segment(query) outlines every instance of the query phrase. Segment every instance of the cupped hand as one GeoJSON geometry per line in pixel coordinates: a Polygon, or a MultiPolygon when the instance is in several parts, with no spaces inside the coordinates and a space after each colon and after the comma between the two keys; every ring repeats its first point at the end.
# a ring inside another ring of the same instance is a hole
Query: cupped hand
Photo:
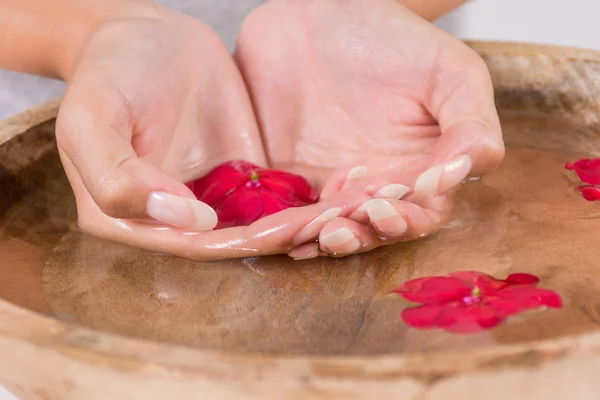
{"type": "Polygon", "coordinates": [[[437,231],[451,209],[453,193],[466,178],[481,176],[496,168],[504,156],[501,128],[495,107],[492,83],[484,61],[466,45],[406,9],[396,0],[349,0],[315,1],[274,0],[254,11],[243,24],[235,56],[250,93],[262,133],[270,165],[315,177],[323,186],[322,199],[327,201],[349,193],[364,195],[370,200],[350,216],[332,218],[321,230],[318,242],[308,241],[289,252],[294,258],[307,258],[322,254],[345,255],[369,250],[380,245],[423,238],[437,231]]]}
{"type": "MultiPolygon", "coordinates": [[[[206,173],[217,164],[232,159],[243,159],[265,166],[263,147],[245,86],[231,55],[213,32],[200,22],[187,16],[152,5],[142,8],[138,16],[129,9],[128,16],[116,15],[100,26],[91,36],[67,79],[68,88],[57,118],[57,140],[61,159],[76,198],[79,224],[84,231],[96,236],[136,246],[198,259],[213,259],[249,253],[254,254],[281,252],[281,246],[289,246],[293,233],[280,240],[280,248],[267,241],[244,242],[245,229],[212,231],[217,222],[215,211],[198,201],[184,183],[206,173]]],[[[264,229],[287,228],[295,219],[286,218],[285,224],[273,219],[264,229]]],[[[299,231],[314,215],[307,210],[294,227],[299,231]]]]}
{"type": "Polygon", "coordinates": [[[351,216],[369,198],[365,195],[348,194],[309,206],[286,210],[260,220],[249,226],[212,230],[217,222],[215,212],[203,203],[199,202],[184,183],[203,175],[223,161],[242,159],[267,167],[260,136],[243,80],[231,56],[212,31],[200,22],[186,16],[153,6],[138,15],[117,16],[100,27],[90,38],[67,79],[68,89],[57,118],[57,140],[61,159],[76,198],[79,224],[83,231],[98,237],[138,247],[197,260],[207,260],[286,253],[292,248],[316,237],[328,221],[337,216],[351,216]]]}

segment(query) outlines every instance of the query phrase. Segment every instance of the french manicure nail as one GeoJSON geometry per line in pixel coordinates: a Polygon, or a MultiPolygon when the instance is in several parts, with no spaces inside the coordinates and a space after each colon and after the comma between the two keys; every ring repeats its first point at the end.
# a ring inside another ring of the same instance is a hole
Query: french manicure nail
{"type": "Polygon", "coordinates": [[[317,217],[313,222],[314,223],[316,222],[321,223],[325,223],[339,216],[342,210],[340,207],[336,207],[327,210],[317,217]]]}
{"type": "Polygon", "coordinates": [[[318,251],[318,247],[316,247],[316,248],[308,250],[303,248],[297,249],[292,250],[288,255],[288,256],[297,261],[311,259],[318,257],[319,253],[318,251]]]}
{"type": "Polygon", "coordinates": [[[362,212],[366,212],[367,208],[372,204],[378,200],[380,199],[371,199],[360,206],[357,210],[362,212]]]}
{"type": "Polygon", "coordinates": [[[376,192],[373,197],[378,198],[396,199],[400,199],[406,195],[410,191],[410,187],[400,184],[389,184],[376,192]]]}
{"type": "Polygon", "coordinates": [[[366,211],[369,216],[370,220],[374,222],[378,222],[386,219],[394,217],[399,216],[399,214],[395,208],[388,202],[382,199],[377,199],[367,206],[366,211]]]}
{"type": "Polygon", "coordinates": [[[337,246],[344,243],[349,241],[355,238],[354,233],[348,228],[341,228],[331,233],[326,235],[325,235],[320,238],[319,243],[323,246],[328,247],[337,246]]]}
{"type": "Polygon", "coordinates": [[[162,192],[152,192],[148,198],[147,203],[147,212],[149,216],[165,224],[188,230],[209,230],[214,228],[218,222],[218,218],[214,210],[206,204],[196,200],[177,196],[162,192]]]}
{"type": "Polygon", "coordinates": [[[342,210],[340,207],[334,207],[326,210],[307,225],[300,230],[293,238],[292,243],[295,245],[303,243],[316,237],[322,228],[324,224],[335,218],[339,216],[342,210]]]}
{"type": "Polygon", "coordinates": [[[398,236],[403,234],[408,230],[408,225],[406,221],[389,202],[379,198],[377,201],[373,201],[367,208],[366,210],[372,223],[378,223],[378,229],[382,230],[387,236],[398,236]],[[386,221],[382,224],[380,223],[386,221]]]}
{"type": "Polygon", "coordinates": [[[461,155],[449,163],[436,166],[431,168],[420,175],[415,184],[414,190],[415,194],[423,196],[442,194],[453,187],[461,183],[468,175],[472,166],[472,158],[468,155],[461,155]]]}
{"type": "Polygon", "coordinates": [[[348,173],[347,176],[347,180],[355,180],[363,178],[367,173],[367,167],[363,166],[353,167],[348,173]]]}

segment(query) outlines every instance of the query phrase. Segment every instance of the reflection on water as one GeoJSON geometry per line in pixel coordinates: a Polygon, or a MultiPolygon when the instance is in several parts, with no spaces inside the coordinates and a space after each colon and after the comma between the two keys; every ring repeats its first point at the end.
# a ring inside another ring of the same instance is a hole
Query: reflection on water
{"type": "Polygon", "coordinates": [[[389,247],[362,256],[294,262],[285,257],[254,258],[208,263],[198,263],[112,244],[78,233],[74,226],[75,208],[64,178],[53,180],[5,214],[0,222],[1,296],[17,304],[64,321],[122,335],[215,349],[276,354],[379,354],[479,347],[557,337],[596,329],[600,313],[600,282],[596,284],[598,273],[600,219],[580,218],[600,212],[600,204],[583,201],[563,174],[564,160],[576,158],[523,149],[509,149],[504,163],[497,172],[481,180],[471,182],[459,192],[454,218],[437,237],[416,243],[389,247]],[[565,309],[517,316],[498,329],[467,336],[453,335],[440,331],[422,331],[405,326],[398,316],[407,303],[388,293],[407,279],[469,269],[478,270],[502,278],[513,272],[528,272],[541,276],[541,286],[557,290],[566,298],[565,309]]]}

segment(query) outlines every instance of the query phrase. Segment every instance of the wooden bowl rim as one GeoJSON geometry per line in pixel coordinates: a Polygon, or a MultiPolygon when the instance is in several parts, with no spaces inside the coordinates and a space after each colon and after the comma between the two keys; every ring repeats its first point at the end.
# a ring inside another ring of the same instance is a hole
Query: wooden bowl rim
{"type": "MultiPolygon", "coordinates": [[[[363,356],[308,356],[239,354],[207,349],[191,348],[173,344],[153,342],[93,331],[79,326],[71,326],[0,299],[0,343],[15,341],[25,342],[37,349],[57,352],[69,358],[122,371],[145,370],[155,374],[201,374],[217,377],[234,374],[236,378],[304,380],[308,377],[324,379],[394,380],[405,377],[421,380],[430,380],[441,375],[514,366],[520,368],[524,365],[535,368],[547,363],[582,354],[588,355],[600,352],[600,332],[586,333],[562,338],[515,344],[498,344],[490,348],[442,352],[363,356]]],[[[544,55],[550,57],[600,63],[600,51],[551,45],[511,42],[477,41],[466,40],[467,44],[480,53],[513,57],[544,55]]],[[[60,99],[56,99],[0,122],[0,145],[32,127],[54,119],[57,115],[60,99]]]]}

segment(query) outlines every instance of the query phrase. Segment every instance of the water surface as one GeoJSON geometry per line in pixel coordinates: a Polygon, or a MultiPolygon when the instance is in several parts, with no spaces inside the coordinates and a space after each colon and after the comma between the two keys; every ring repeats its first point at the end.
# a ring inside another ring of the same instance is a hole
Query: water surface
{"type": "Polygon", "coordinates": [[[75,226],[76,211],[70,189],[56,160],[48,166],[52,178],[1,216],[0,223],[0,297],[31,310],[73,324],[120,335],[197,347],[247,353],[280,354],[361,355],[439,351],[486,347],[574,335],[598,329],[600,313],[600,203],[585,202],[574,189],[574,183],[564,169],[564,163],[583,156],[509,147],[501,168],[484,179],[468,183],[458,193],[454,217],[438,236],[423,241],[380,249],[369,254],[345,258],[294,262],[285,257],[254,258],[210,263],[197,263],[113,244],[79,233],[75,226]],[[541,286],[559,291],[565,298],[565,308],[517,316],[495,330],[464,336],[437,331],[422,331],[404,325],[398,316],[407,303],[389,292],[409,278],[449,273],[456,270],[478,270],[502,278],[517,271],[540,275],[541,286]]]}

